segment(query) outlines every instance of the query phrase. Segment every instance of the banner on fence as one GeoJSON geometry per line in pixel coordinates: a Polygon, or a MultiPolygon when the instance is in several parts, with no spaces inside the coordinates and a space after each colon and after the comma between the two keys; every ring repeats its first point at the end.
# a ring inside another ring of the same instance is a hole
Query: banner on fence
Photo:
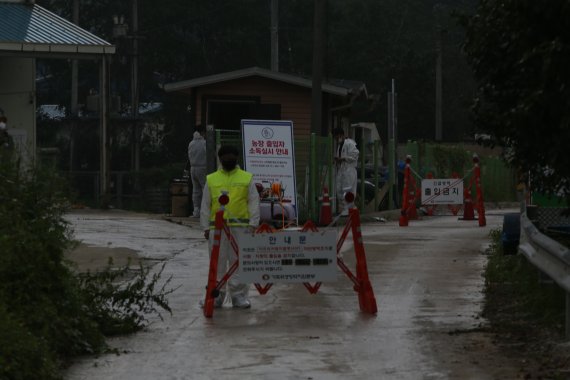
{"type": "Polygon", "coordinates": [[[334,230],[314,231],[285,230],[278,233],[258,233],[254,234],[239,230],[235,235],[239,248],[239,267],[240,281],[247,283],[291,283],[336,281],[337,277],[336,242],[338,233],[334,230]]]}
{"type": "Polygon", "coordinates": [[[422,179],[421,186],[421,202],[423,205],[446,204],[463,204],[463,179],[451,178],[453,179],[422,179]]]}

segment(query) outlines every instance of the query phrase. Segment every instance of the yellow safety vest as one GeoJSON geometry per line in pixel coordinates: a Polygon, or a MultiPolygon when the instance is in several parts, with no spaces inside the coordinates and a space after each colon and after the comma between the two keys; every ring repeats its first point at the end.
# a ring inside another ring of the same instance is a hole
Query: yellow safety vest
{"type": "Polygon", "coordinates": [[[207,183],[211,198],[210,229],[214,229],[215,214],[221,208],[218,199],[222,192],[227,192],[229,198],[229,202],[225,207],[224,218],[229,226],[245,226],[249,225],[249,219],[248,200],[249,188],[253,175],[237,167],[229,173],[221,169],[207,176],[207,183]]]}

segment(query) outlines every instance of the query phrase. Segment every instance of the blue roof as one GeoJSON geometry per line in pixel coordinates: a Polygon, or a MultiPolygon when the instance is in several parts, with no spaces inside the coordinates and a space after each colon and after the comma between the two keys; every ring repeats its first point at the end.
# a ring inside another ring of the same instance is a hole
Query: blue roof
{"type": "Polygon", "coordinates": [[[36,4],[29,4],[13,2],[4,2],[0,1],[0,47],[0,51],[10,51],[85,54],[111,54],[115,52],[115,47],[106,41],[36,4]]]}

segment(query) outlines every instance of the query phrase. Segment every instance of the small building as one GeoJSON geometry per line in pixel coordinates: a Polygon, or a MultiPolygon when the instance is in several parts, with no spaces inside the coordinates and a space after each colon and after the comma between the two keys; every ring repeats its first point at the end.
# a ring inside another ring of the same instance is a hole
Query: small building
{"type": "MultiPolygon", "coordinates": [[[[36,4],[34,0],[0,0],[0,107],[8,120],[8,131],[13,137],[20,154],[24,160],[34,160],[36,153],[36,59],[87,59],[101,62],[100,75],[102,87],[101,96],[101,104],[107,104],[107,69],[106,56],[115,53],[115,46],[36,4]]],[[[102,138],[105,138],[106,132],[107,106],[101,107],[100,125],[102,138]]],[[[105,144],[101,146],[101,170],[106,171],[105,144]]],[[[105,187],[105,180],[101,184],[105,187]]]]}
{"type": "MultiPolygon", "coordinates": [[[[312,83],[311,79],[256,67],[244,69],[172,83],[164,85],[165,91],[189,97],[188,102],[195,124],[211,125],[220,130],[240,130],[240,120],[245,119],[276,120],[293,120],[295,137],[308,137],[311,131],[311,101],[312,83]]],[[[350,112],[353,102],[360,97],[367,98],[367,91],[363,82],[338,80],[322,83],[322,126],[321,135],[326,135],[336,126],[348,127],[350,123],[350,112]]]]}
{"type": "MultiPolygon", "coordinates": [[[[165,91],[187,97],[193,125],[187,126],[193,129],[194,125],[213,126],[215,131],[241,131],[241,119],[274,120],[285,120],[292,121],[295,140],[308,142],[311,134],[312,110],[312,79],[257,67],[243,69],[163,85],[165,91]]],[[[331,80],[322,83],[321,128],[316,135],[327,136],[335,127],[343,127],[346,131],[350,130],[352,108],[355,100],[368,98],[366,87],[363,82],[340,80],[331,80]]],[[[314,201],[317,193],[316,184],[332,183],[332,171],[324,168],[331,164],[328,156],[332,153],[332,146],[327,144],[330,140],[321,138],[316,152],[311,152],[310,143],[298,144],[295,151],[297,190],[306,189],[303,193],[304,204],[299,206],[299,210],[317,210],[314,201]],[[316,160],[310,159],[314,153],[316,160]]],[[[216,160],[214,151],[209,150],[208,155],[208,170],[214,170],[216,160]]]]}

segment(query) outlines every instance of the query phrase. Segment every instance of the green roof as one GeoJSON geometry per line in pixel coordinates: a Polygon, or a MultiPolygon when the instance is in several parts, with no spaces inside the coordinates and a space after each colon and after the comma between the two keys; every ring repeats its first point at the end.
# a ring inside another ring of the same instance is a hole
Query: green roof
{"type": "Polygon", "coordinates": [[[0,47],[0,51],[23,52],[58,53],[79,54],[114,54],[115,46],[59,16],[36,4],[10,1],[0,1],[0,47]]]}

